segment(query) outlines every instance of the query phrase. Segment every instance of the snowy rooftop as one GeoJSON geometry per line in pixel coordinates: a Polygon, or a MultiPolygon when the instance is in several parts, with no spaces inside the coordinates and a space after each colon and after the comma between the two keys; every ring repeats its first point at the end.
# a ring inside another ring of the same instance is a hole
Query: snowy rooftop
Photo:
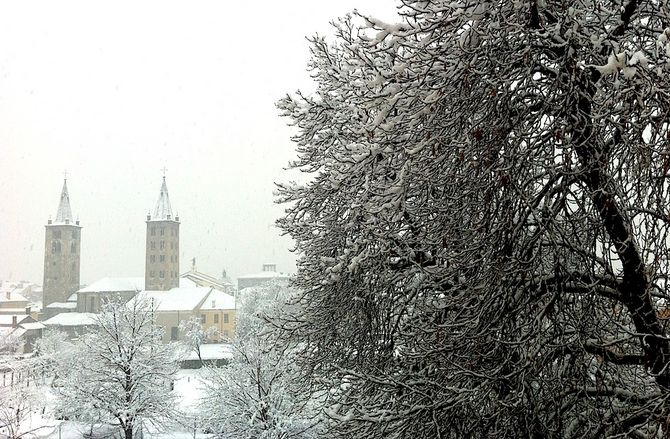
{"type": "Polygon", "coordinates": [[[236,304],[235,301],[235,297],[231,295],[213,288],[212,290],[203,303],[200,309],[205,310],[222,310],[235,309],[236,304]]]}
{"type": "MultiPolygon", "coordinates": [[[[231,359],[233,356],[232,350],[230,344],[202,344],[200,347],[201,356],[203,360],[231,359]]],[[[199,360],[197,355],[193,350],[185,360],[199,360]]]]}
{"type": "Polygon", "coordinates": [[[14,290],[4,290],[0,291],[0,302],[16,302],[14,301],[23,302],[28,302],[28,299],[18,292],[23,289],[18,288],[14,290]]]}
{"type": "Polygon", "coordinates": [[[288,279],[290,275],[285,273],[282,273],[274,271],[263,271],[258,273],[249,275],[239,276],[238,279],[264,279],[279,278],[288,279]]]}
{"type": "Polygon", "coordinates": [[[156,311],[190,311],[197,308],[200,304],[207,296],[212,289],[208,287],[178,287],[167,291],[142,291],[137,297],[145,298],[154,301],[156,307],[156,311]]]}
{"type": "Polygon", "coordinates": [[[78,293],[107,292],[140,291],[144,289],[145,281],[145,277],[133,277],[127,278],[104,278],[97,281],[86,287],[79,290],[78,293]]]}
{"type": "Polygon", "coordinates": [[[8,284],[5,289],[5,284],[0,289],[0,302],[27,302],[28,300],[20,293],[25,289],[21,287],[12,286],[12,284],[8,284]]]}
{"type": "Polygon", "coordinates": [[[47,309],[75,309],[77,305],[76,302],[54,302],[46,306],[47,309]]]}
{"type": "Polygon", "coordinates": [[[37,330],[46,328],[46,327],[43,323],[39,322],[26,322],[28,323],[23,323],[19,326],[27,330],[37,330]]]}
{"type": "Polygon", "coordinates": [[[96,314],[90,313],[78,313],[74,312],[72,313],[62,313],[55,316],[41,323],[45,325],[50,326],[76,326],[93,325],[97,325],[95,320],[96,314]]]}
{"type": "Polygon", "coordinates": [[[191,270],[181,275],[180,276],[180,286],[182,285],[181,280],[182,279],[188,280],[195,284],[199,286],[210,286],[224,291],[228,285],[229,288],[233,285],[224,280],[214,278],[214,277],[198,271],[195,269],[191,269],[191,270]]]}

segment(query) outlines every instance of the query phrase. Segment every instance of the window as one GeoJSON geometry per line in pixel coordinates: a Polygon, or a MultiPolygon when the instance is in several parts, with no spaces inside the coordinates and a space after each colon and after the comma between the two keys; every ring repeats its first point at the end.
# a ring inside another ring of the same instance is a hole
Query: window
{"type": "Polygon", "coordinates": [[[77,233],[76,231],[72,231],[72,239],[76,239],[77,237],[77,233]]]}
{"type": "Polygon", "coordinates": [[[153,263],[154,263],[156,259],[155,256],[156,255],[150,255],[150,262],[153,263]]]}
{"type": "Polygon", "coordinates": [[[151,249],[154,250],[155,250],[155,241],[151,241],[150,246],[151,249]]]}
{"type": "Polygon", "coordinates": [[[61,251],[61,246],[60,242],[56,241],[53,241],[52,244],[52,253],[60,253],[61,251]]]}
{"type": "Polygon", "coordinates": [[[160,255],[160,262],[165,262],[165,255],[160,255]]]}
{"type": "Polygon", "coordinates": [[[160,235],[163,236],[164,234],[164,227],[161,227],[160,231],[160,235]]]}
{"type": "Polygon", "coordinates": [[[165,246],[164,243],[165,245],[164,241],[161,241],[160,244],[160,249],[163,250],[165,246]]]}
{"type": "Polygon", "coordinates": [[[150,276],[151,278],[155,277],[155,271],[151,270],[153,271],[150,271],[150,276]]]}
{"type": "Polygon", "coordinates": [[[201,322],[202,324],[206,324],[206,314],[201,314],[201,322]]]}
{"type": "Polygon", "coordinates": [[[73,242],[71,244],[71,253],[76,253],[76,244],[77,243],[73,242]]]}
{"type": "Polygon", "coordinates": [[[173,249],[174,249],[174,244],[172,241],[170,244],[170,248],[173,249]]]}
{"type": "Polygon", "coordinates": [[[171,335],[170,339],[173,340],[178,340],[178,327],[171,327],[171,335]]]}
{"type": "Polygon", "coordinates": [[[217,324],[219,323],[219,316],[220,315],[216,314],[214,316],[214,323],[217,324]]]}
{"type": "Polygon", "coordinates": [[[223,323],[229,323],[229,315],[226,313],[224,313],[223,316],[223,323]]]}
{"type": "Polygon", "coordinates": [[[151,234],[150,232],[151,236],[155,236],[155,228],[153,225],[150,230],[151,234]]]}
{"type": "Polygon", "coordinates": [[[56,239],[61,239],[61,231],[54,231],[53,234],[53,238],[56,239]]]}
{"type": "Polygon", "coordinates": [[[164,278],[165,276],[165,272],[161,270],[160,272],[159,270],[159,276],[160,278],[164,278]]]}

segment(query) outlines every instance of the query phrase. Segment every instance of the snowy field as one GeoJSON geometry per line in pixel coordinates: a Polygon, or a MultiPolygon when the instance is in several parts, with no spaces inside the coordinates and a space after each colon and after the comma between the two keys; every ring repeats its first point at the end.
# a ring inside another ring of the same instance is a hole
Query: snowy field
{"type": "MultiPolygon", "coordinates": [[[[31,432],[21,437],[27,439],[72,439],[95,438],[112,438],[114,432],[109,426],[99,425],[91,429],[91,425],[73,421],[55,420],[53,410],[54,397],[48,385],[41,385],[38,391],[41,397],[38,404],[33,406],[30,415],[20,430],[24,432],[31,432]]],[[[202,393],[201,378],[204,374],[205,369],[179,370],[174,385],[174,390],[179,396],[179,404],[178,408],[183,415],[178,421],[183,425],[176,426],[144,427],[143,438],[164,439],[206,438],[210,436],[194,430],[192,422],[188,419],[193,412],[202,393]]],[[[0,439],[5,439],[7,436],[0,432],[0,439]]],[[[0,393],[4,390],[0,384],[0,393]]]]}

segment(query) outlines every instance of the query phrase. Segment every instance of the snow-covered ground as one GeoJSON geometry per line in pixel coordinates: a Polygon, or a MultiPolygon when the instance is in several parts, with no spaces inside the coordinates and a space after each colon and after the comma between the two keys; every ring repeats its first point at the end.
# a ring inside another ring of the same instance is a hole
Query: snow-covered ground
{"type": "MultiPolygon", "coordinates": [[[[54,398],[53,394],[48,386],[42,385],[37,389],[40,396],[37,404],[33,405],[31,414],[22,427],[20,431],[33,431],[23,437],[27,439],[82,439],[90,433],[91,426],[80,422],[55,420],[53,414],[54,398]]],[[[183,427],[170,427],[162,426],[159,432],[157,428],[146,427],[143,437],[147,439],[172,439],[205,438],[210,437],[208,435],[193,431],[192,422],[188,419],[190,414],[194,413],[198,400],[203,392],[201,379],[205,371],[200,369],[178,371],[173,390],[179,395],[179,408],[184,414],[182,421],[183,427]]],[[[101,425],[94,428],[94,437],[109,437],[110,427],[101,425]]],[[[0,439],[6,438],[0,430],[0,439]]],[[[4,391],[0,385],[0,392],[4,391]]]]}

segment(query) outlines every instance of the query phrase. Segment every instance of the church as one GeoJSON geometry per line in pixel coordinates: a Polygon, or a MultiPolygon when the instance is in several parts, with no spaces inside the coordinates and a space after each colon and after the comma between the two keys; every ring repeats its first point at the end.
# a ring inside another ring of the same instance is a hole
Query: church
{"type": "Polygon", "coordinates": [[[49,219],[45,227],[45,244],[43,294],[43,323],[48,327],[55,327],[73,335],[79,330],[92,324],[94,314],[99,312],[106,301],[113,300],[129,301],[139,295],[149,297],[156,306],[156,323],[164,327],[164,340],[180,340],[179,322],[195,317],[199,319],[204,329],[215,328],[222,339],[233,337],[235,321],[236,298],[233,286],[225,279],[218,279],[197,271],[194,264],[191,270],[180,275],[180,254],[179,250],[180,228],[180,217],[173,215],[165,176],[164,175],[155,207],[146,217],[146,236],[144,278],[103,278],[85,287],[80,287],[80,267],[82,228],[79,219],[73,219],[66,177],[64,181],[55,220],[49,219]]]}

